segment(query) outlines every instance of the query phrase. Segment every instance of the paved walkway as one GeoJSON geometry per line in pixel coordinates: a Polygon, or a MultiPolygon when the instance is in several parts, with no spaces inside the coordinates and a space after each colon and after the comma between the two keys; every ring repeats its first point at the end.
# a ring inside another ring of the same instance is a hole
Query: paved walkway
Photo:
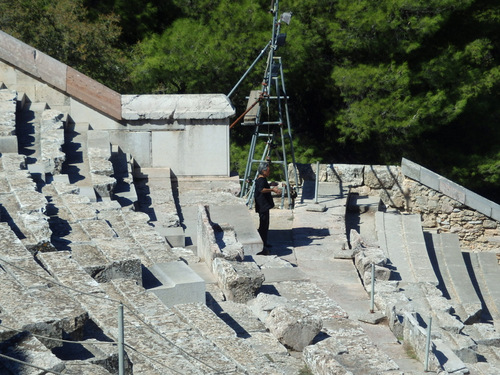
{"type": "MultiPolygon", "coordinates": [[[[370,298],[360,281],[352,259],[334,259],[334,252],[341,252],[346,243],[346,223],[345,219],[346,201],[345,192],[341,193],[337,191],[319,195],[317,204],[311,199],[306,199],[302,202],[297,202],[293,210],[283,210],[277,209],[271,210],[271,223],[269,237],[272,246],[271,253],[295,265],[313,282],[325,292],[347,312],[350,319],[356,320],[375,344],[398,364],[401,370],[406,374],[424,374],[424,369],[422,364],[408,355],[403,346],[392,333],[385,322],[375,325],[362,322],[357,319],[370,313],[370,298]],[[318,206],[325,205],[326,211],[322,212],[308,211],[318,206]]],[[[368,212],[359,216],[358,225],[362,234],[366,232],[367,237],[373,238],[374,214],[368,212]]],[[[258,217],[253,213],[254,222],[257,226],[258,217]]]]}

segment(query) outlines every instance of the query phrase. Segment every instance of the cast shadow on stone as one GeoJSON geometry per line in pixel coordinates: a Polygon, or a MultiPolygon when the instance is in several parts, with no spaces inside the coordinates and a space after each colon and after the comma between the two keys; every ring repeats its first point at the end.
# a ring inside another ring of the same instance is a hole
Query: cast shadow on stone
{"type": "Polygon", "coordinates": [[[66,158],[62,165],[61,174],[65,174],[68,175],[69,182],[72,184],[85,179],[85,176],[80,174],[80,168],[73,164],[82,164],[84,160],[83,155],[83,151],[81,151],[81,143],[73,142],[74,138],[80,133],[72,132],[65,132],[65,141],[61,148],[65,154],[66,158]]]}
{"type": "Polygon", "coordinates": [[[433,268],[434,273],[438,279],[438,283],[437,288],[440,289],[443,295],[447,300],[451,299],[450,295],[446,287],[437,259],[434,243],[432,239],[432,234],[428,232],[424,232],[424,238],[429,258],[430,261],[433,268]]]}
{"type": "Polygon", "coordinates": [[[247,338],[251,337],[250,333],[245,330],[236,320],[231,317],[232,316],[223,310],[223,309],[219,304],[212,296],[209,292],[206,292],[206,305],[222,320],[232,329],[234,330],[238,337],[243,338],[247,338]]]}
{"type": "MultiPolygon", "coordinates": [[[[294,247],[309,246],[314,246],[313,242],[317,239],[325,238],[331,235],[328,228],[319,228],[303,227],[293,228],[294,240],[294,247]]],[[[316,246],[322,246],[320,243],[316,246]]]]}
{"type": "Polygon", "coordinates": [[[468,273],[470,279],[477,295],[481,302],[482,307],[481,318],[481,322],[490,322],[494,320],[485,302],[483,294],[481,293],[481,289],[471,261],[471,254],[467,252],[462,252],[462,254],[468,273]]]}
{"type": "Polygon", "coordinates": [[[290,230],[282,230],[270,229],[268,233],[268,237],[269,241],[272,245],[271,251],[272,255],[283,256],[289,255],[293,253],[292,246],[293,248],[293,241],[280,241],[280,238],[285,237],[281,234],[290,230]]]}
{"type": "Polygon", "coordinates": [[[9,226],[11,230],[15,233],[17,237],[21,240],[26,238],[26,236],[16,224],[7,210],[4,206],[0,204],[0,221],[2,222],[6,222],[9,226]]]}
{"type": "Polygon", "coordinates": [[[146,213],[149,217],[149,221],[157,221],[157,217],[153,207],[152,206],[152,201],[150,195],[150,189],[148,185],[148,178],[137,178],[133,180],[136,189],[137,197],[137,202],[135,202],[135,210],[141,212],[146,213]]]}

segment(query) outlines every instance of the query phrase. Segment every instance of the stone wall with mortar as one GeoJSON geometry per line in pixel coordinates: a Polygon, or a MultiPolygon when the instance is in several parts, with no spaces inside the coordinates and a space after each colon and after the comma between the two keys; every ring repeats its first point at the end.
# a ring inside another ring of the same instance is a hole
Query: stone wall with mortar
{"type": "MultiPolygon", "coordinates": [[[[425,229],[456,233],[460,238],[462,250],[485,251],[500,251],[500,223],[498,216],[499,205],[483,198],[454,183],[415,164],[403,159],[402,167],[398,166],[331,164],[319,164],[319,182],[338,182],[350,188],[351,193],[356,193],[362,195],[378,195],[386,207],[404,212],[421,214],[422,225],[425,229]],[[413,173],[419,168],[419,174],[413,173]],[[414,167],[408,171],[409,166],[414,167]],[[411,174],[413,178],[407,177],[411,174]]],[[[296,164],[299,177],[299,184],[304,180],[315,180],[318,166],[314,164],[296,164]]],[[[293,178],[291,165],[288,174],[293,178]]]]}

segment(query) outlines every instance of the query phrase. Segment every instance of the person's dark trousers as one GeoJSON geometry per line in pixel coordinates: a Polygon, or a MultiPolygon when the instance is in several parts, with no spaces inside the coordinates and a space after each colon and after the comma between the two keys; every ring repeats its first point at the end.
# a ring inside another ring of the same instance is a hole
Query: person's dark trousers
{"type": "Polygon", "coordinates": [[[268,246],[267,240],[270,221],[270,214],[268,209],[267,211],[259,213],[259,225],[258,232],[260,235],[263,242],[264,246],[268,246]]]}

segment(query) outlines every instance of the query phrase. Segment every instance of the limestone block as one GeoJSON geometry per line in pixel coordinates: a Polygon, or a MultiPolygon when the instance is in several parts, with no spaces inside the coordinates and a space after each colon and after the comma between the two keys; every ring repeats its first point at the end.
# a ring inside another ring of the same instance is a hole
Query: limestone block
{"type": "Polygon", "coordinates": [[[386,166],[373,165],[365,167],[364,172],[364,184],[369,187],[373,189],[391,189],[394,185],[399,183],[401,185],[398,181],[402,181],[399,167],[395,166],[386,166]]]}
{"type": "Polygon", "coordinates": [[[332,374],[339,375],[354,375],[353,372],[349,371],[333,357],[348,352],[348,348],[333,337],[330,337],[320,345],[311,345],[305,348],[303,352],[304,361],[313,374],[324,375],[328,375],[332,374]]]}
{"type": "Polygon", "coordinates": [[[364,165],[348,164],[333,164],[333,174],[328,176],[328,181],[340,181],[345,186],[350,186],[354,187],[363,185],[364,175],[364,171],[366,167],[364,165]]]}
{"type": "Polygon", "coordinates": [[[272,294],[259,293],[256,298],[248,301],[247,304],[253,313],[264,323],[272,310],[279,306],[286,305],[289,301],[284,297],[272,294]]]}
{"type": "MultiPolygon", "coordinates": [[[[493,325],[485,323],[475,323],[472,327],[478,331],[473,337],[474,341],[479,345],[484,345],[496,347],[500,347],[500,333],[496,331],[493,325]]],[[[467,335],[472,336],[472,333],[469,333],[469,326],[465,326],[463,331],[467,335]]]]}
{"type": "Polygon", "coordinates": [[[355,256],[355,265],[358,270],[360,274],[364,274],[364,272],[369,271],[371,272],[371,265],[374,264],[380,267],[384,267],[387,263],[387,259],[384,254],[383,250],[379,248],[366,248],[361,251],[357,252],[355,256]]]}
{"type": "Polygon", "coordinates": [[[41,213],[45,212],[46,206],[48,203],[44,195],[36,191],[31,191],[28,193],[24,191],[19,191],[14,194],[17,201],[19,205],[20,211],[26,214],[37,213],[41,213]]]}
{"type": "MultiPolygon", "coordinates": [[[[375,266],[374,274],[375,280],[375,282],[384,281],[388,281],[390,278],[391,274],[391,270],[385,267],[377,266],[375,266]]],[[[365,287],[367,287],[372,284],[371,283],[371,279],[372,275],[371,268],[370,270],[366,270],[363,275],[363,280],[365,287]]]]}
{"type": "Polygon", "coordinates": [[[52,232],[49,225],[48,217],[41,212],[32,212],[34,213],[18,214],[23,223],[25,228],[28,228],[39,245],[46,244],[50,244],[51,240],[52,232]]]}
{"type": "Polygon", "coordinates": [[[145,288],[156,295],[168,308],[178,304],[193,303],[205,303],[205,281],[182,261],[173,261],[175,262],[157,263],[150,267],[149,270],[154,277],[144,280],[145,288]]]}
{"type": "Polygon", "coordinates": [[[115,178],[104,175],[97,174],[95,173],[91,173],[92,184],[96,192],[102,197],[109,197],[112,193],[117,183],[115,178]]]}
{"type": "Polygon", "coordinates": [[[214,258],[212,265],[212,271],[216,279],[219,286],[228,300],[240,303],[245,303],[251,299],[254,298],[258,290],[262,285],[264,281],[264,276],[259,267],[253,262],[241,262],[229,261],[222,258],[214,258]]]}
{"type": "Polygon", "coordinates": [[[225,119],[234,115],[235,111],[227,97],[221,94],[193,94],[189,95],[122,95],[122,115],[124,119],[129,120],[141,120],[139,119],[160,120],[193,119],[225,119]]]}
{"type": "Polygon", "coordinates": [[[265,322],[266,326],[269,330],[281,343],[287,347],[297,351],[302,351],[305,347],[311,343],[314,338],[320,331],[323,325],[321,318],[311,314],[307,309],[289,306],[279,306],[271,311],[265,322]]]}

